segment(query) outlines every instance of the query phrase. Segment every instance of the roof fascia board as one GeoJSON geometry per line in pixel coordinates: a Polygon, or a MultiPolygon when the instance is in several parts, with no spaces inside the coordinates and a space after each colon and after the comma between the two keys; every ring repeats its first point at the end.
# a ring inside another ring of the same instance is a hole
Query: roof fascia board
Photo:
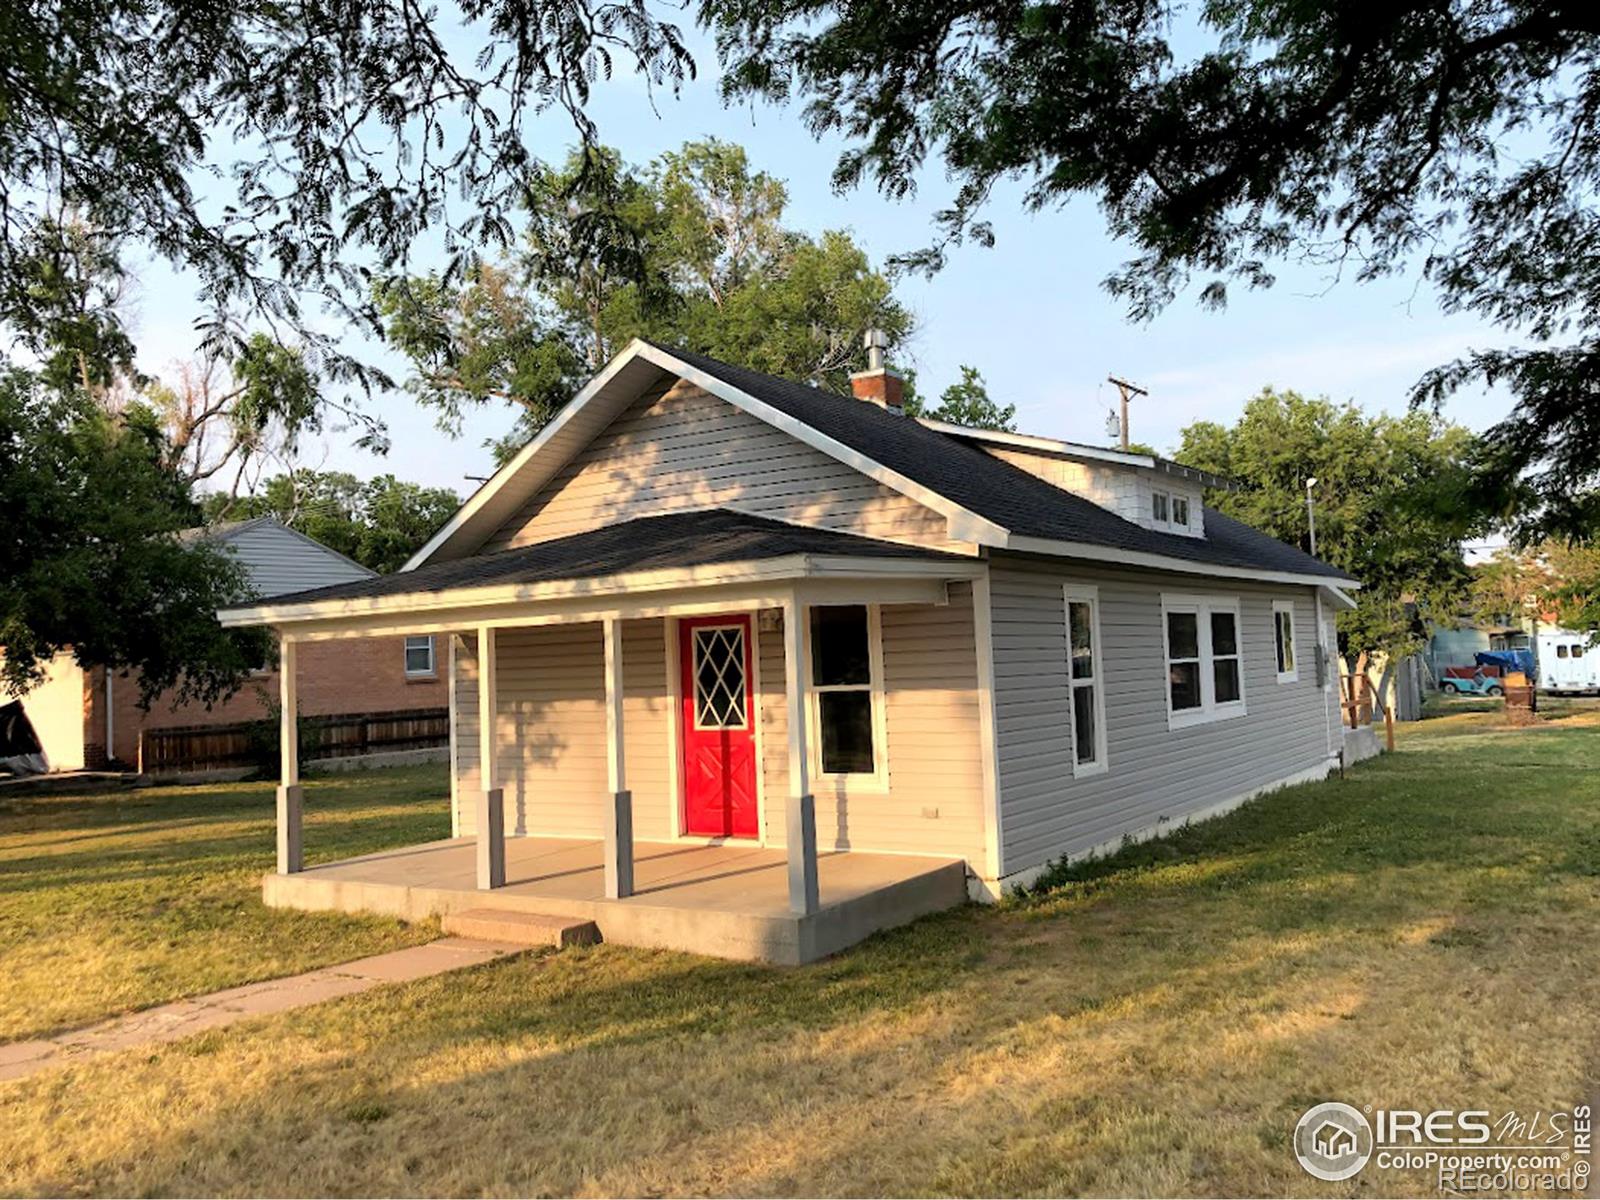
{"type": "Polygon", "coordinates": [[[1358,607],[1358,602],[1343,589],[1351,585],[1337,586],[1329,584],[1323,584],[1322,589],[1336,609],[1347,611],[1352,610],[1358,607]]]}
{"type": "Polygon", "coordinates": [[[915,560],[880,559],[869,556],[820,556],[793,554],[770,559],[697,568],[675,568],[630,572],[590,579],[555,580],[532,584],[510,584],[373,597],[288,604],[263,603],[218,611],[222,626],[278,625],[385,614],[395,614],[633,594],[675,589],[810,578],[943,580],[975,577],[985,569],[982,563],[943,559],[915,560]]]}
{"type": "Polygon", "coordinates": [[[1084,543],[1038,538],[1013,536],[1007,549],[1018,552],[1073,558],[1167,571],[1216,577],[1332,588],[1356,589],[1362,586],[1359,582],[1345,578],[1204,563],[1171,556],[1084,543]]]}
{"type": "Polygon", "coordinates": [[[924,427],[950,436],[1080,460],[1098,461],[1150,470],[1199,483],[1203,486],[1232,491],[1241,490],[1237,481],[1160,457],[1085,445],[1036,435],[977,429],[953,424],[930,418],[916,418],[924,427]]]}
{"type": "Polygon", "coordinates": [[[1004,431],[983,430],[954,424],[931,418],[919,417],[918,422],[930,430],[955,437],[997,444],[1137,467],[1156,468],[1157,460],[1152,456],[1131,452],[1125,452],[1067,442],[1042,436],[1004,431]]]}
{"type": "Polygon", "coordinates": [[[411,571],[428,562],[437,551],[448,543],[470,523],[497,494],[513,480],[542,449],[573,421],[612,381],[646,344],[635,339],[601,371],[592,378],[554,418],[510,460],[473,493],[439,531],[401,567],[400,571],[411,571]]]}
{"type": "Polygon", "coordinates": [[[713,395],[947,518],[952,539],[1004,548],[1010,535],[1006,529],[824,434],[808,424],[765,403],[655,346],[639,341],[628,348],[713,395]]]}

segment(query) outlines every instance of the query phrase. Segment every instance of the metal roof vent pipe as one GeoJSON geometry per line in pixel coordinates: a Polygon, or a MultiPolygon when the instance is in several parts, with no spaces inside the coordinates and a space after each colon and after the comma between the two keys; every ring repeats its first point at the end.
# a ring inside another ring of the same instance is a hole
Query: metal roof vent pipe
{"type": "Polygon", "coordinates": [[[852,391],[856,398],[878,405],[895,414],[903,414],[904,379],[900,374],[886,365],[887,334],[882,330],[868,329],[862,341],[868,355],[868,369],[850,376],[852,391]]]}

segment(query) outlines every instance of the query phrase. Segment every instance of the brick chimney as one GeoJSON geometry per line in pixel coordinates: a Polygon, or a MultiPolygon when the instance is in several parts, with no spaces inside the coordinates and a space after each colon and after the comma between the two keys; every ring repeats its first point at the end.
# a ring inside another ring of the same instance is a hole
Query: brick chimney
{"type": "Polygon", "coordinates": [[[902,413],[904,384],[903,376],[885,365],[885,352],[888,342],[887,334],[880,330],[870,329],[864,337],[864,345],[868,352],[868,370],[851,374],[850,379],[854,397],[877,405],[897,414],[902,413]]]}

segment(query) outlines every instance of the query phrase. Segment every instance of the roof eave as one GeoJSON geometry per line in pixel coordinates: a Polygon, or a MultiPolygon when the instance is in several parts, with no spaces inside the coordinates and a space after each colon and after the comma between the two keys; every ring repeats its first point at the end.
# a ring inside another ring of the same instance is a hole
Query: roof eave
{"type": "Polygon", "coordinates": [[[303,622],[480,608],[492,606],[592,598],[600,600],[672,590],[807,579],[856,580],[947,580],[976,578],[987,569],[980,561],[933,554],[926,558],[889,558],[876,556],[797,553],[762,559],[751,559],[691,568],[664,568],[580,578],[408,592],[379,596],[278,603],[265,602],[217,610],[218,622],[225,627],[290,626],[303,622]]]}
{"type": "Polygon", "coordinates": [[[1335,588],[1360,589],[1361,582],[1346,577],[1209,563],[1146,551],[1129,550],[1091,543],[1012,535],[1007,549],[1017,552],[1078,559],[1171,572],[1255,581],[1335,588]]]}

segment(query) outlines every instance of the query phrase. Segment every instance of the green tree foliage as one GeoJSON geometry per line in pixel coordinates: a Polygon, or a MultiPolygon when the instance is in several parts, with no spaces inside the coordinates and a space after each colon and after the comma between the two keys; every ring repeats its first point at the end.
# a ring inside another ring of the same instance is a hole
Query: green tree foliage
{"type": "Polygon", "coordinates": [[[641,0],[505,0],[432,6],[397,0],[270,5],[164,0],[127,4],[99,0],[23,1],[0,7],[0,325],[25,328],[38,306],[30,260],[60,235],[60,213],[73,211],[114,240],[126,239],[194,276],[207,309],[205,354],[230,358],[260,320],[289,327],[328,380],[361,388],[388,382],[383,373],[342,353],[338,339],[346,327],[379,331],[369,278],[401,270],[422,231],[438,233],[447,256],[443,276],[452,288],[470,275],[478,246],[509,246],[531,167],[529,116],[555,106],[569,113],[585,145],[594,143],[594,128],[583,112],[596,82],[630,70],[646,88],[674,87],[694,69],[675,26],[654,16],[641,0]]]}
{"type": "Polygon", "coordinates": [[[873,326],[901,339],[911,330],[911,314],[893,298],[891,285],[847,234],[832,230],[815,239],[783,225],[786,193],[782,183],[751,167],[741,147],[711,139],[687,145],[638,170],[607,149],[580,150],[559,170],[533,173],[527,235],[514,261],[504,267],[483,267],[466,286],[451,287],[441,276],[393,279],[380,285],[376,296],[391,341],[409,359],[409,388],[455,429],[466,407],[507,402],[518,411],[518,427],[500,448],[502,457],[538,430],[595,369],[635,336],[675,344],[770,373],[848,391],[848,373],[863,366],[862,334],[873,326]]]}
{"type": "Polygon", "coordinates": [[[1581,631],[1600,629],[1600,546],[1553,539],[1531,547],[1500,549],[1489,561],[1473,567],[1472,614],[1482,622],[1526,617],[1553,618],[1560,627],[1581,631]]]}
{"type": "Polygon", "coordinates": [[[1221,511],[1292,544],[1310,548],[1305,481],[1315,477],[1317,555],[1363,582],[1356,611],[1339,614],[1339,629],[1349,651],[1409,652],[1420,645],[1428,621],[1452,625],[1467,602],[1470,577],[1461,555],[1461,541],[1482,532],[1486,520],[1462,503],[1475,443],[1471,433],[1424,412],[1369,418],[1357,407],[1268,388],[1251,400],[1233,427],[1201,421],[1184,428],[1177,461],[1241,481],[1244,491],[1213,493],[1207,500],[1221,511]]]}
{"type": "Polygon", "coordinates": [[[969,428],[1008,431],[1015,431],[1015,405],[998,405],[990,397],[980,372],[974,367],[961,365],[961,380],[946,387],[937,406],[930,410],[925,409],[914,389],[910,389],[905,407],[908,415],[924,416],[969,428]]]}
{"type": "Polygon", "coordinates": [[[1517,399],[1513,412],[1481,440],[1472,499],[1532,536],[1547,529],[1587,538],[1600,521],[1600,212],[1600,10],[1594,4],[1451,0],[1430,5],[1246,0],[1184,8],[1173,0],[1021,6],[989,0],[947,6],[838,4],[825,0],[703,0],[700,19],[716,30],[730,95],[802,99],[813,130],[848,139],[834,178],[841,187],[869,180],[894,197],[911,192],[930,155],[940,157],[958,192],[941,218],[938,244],[910,260],[934,268],[951,242],[993,240],[982,214],[997,183],[1021,179],[1030,210],[1062,205],[1081,194],[1098,199],[1113,235],[1134,245],[1137,255],[1107,282],[1137,318],[1147,318],[1192,284],[1205,304],[1222,305],[1231,286],[1269,287],[1277,261],[1309,261],[1362,280],[1419,269],[1447,312],[1468,311],[1530,341],[1524,348],[1476,353],[1426,374],[1413,398],[1438,403],[1469,382],[1501,384],[1517,399]]]}
{"type": "Polygon", "coordinates": [[[206,515],[210,521],[244,519],[268,515],[382,574],[397,571],[459,508],[459,498],[447,488],[428,488],[385,475],[366,481],[344,472],[297,471],[272,477],[255,494],[236,498],[216,494],[205,499],[206,515]]]}
{"type": "Polygon", "coordinates": [[[0,373],[0,509],[7,517],[0,544],[0,680],[10,691],[25,691],[39,680],[42,669],[56,653],[69,648],[82,665],[137,670],[145,700],[170,687],[183,699],[214,700],[236,689],[248,670],[266,657],[270,644],[262,631],[222,631],[214,610],[249,594],[240,566],[224,553],[174,535],[199,523],[187,482],[169,468],[163,434],[149,410],[137,407],[116,418],[78,388],[52,389],[34,374],[9,368],[0,373]]]}

